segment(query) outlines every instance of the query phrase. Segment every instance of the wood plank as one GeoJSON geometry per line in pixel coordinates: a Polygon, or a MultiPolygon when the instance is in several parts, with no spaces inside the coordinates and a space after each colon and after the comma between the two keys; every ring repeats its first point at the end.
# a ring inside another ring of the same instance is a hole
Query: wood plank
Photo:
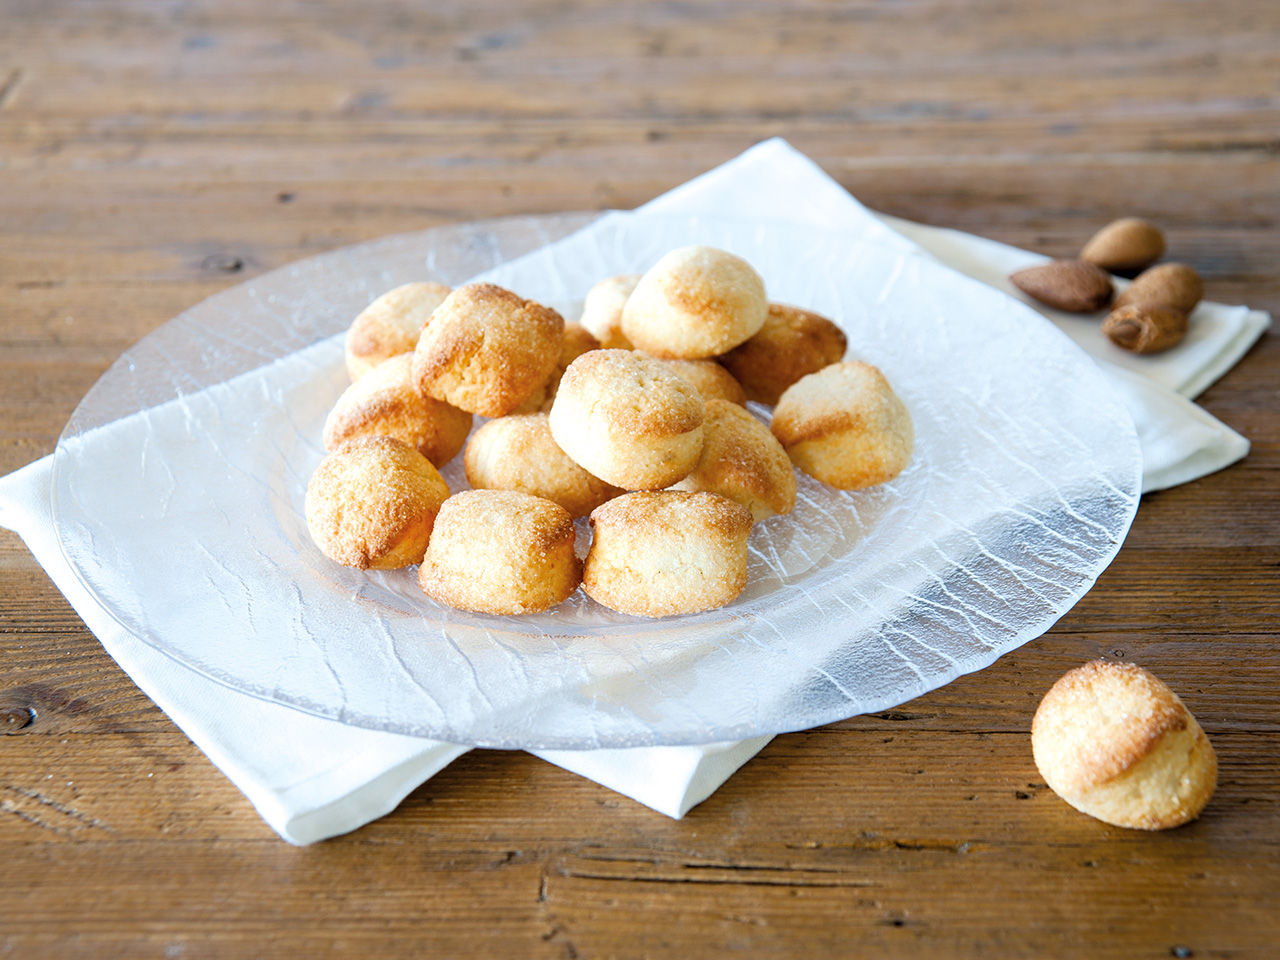
{"type": "MultiPolygon", "coordinates": [[[[885,738],[865,731],[818,731],[781,738],[684,823],[672,822],[524,755],[471,754],[414,795],[399,813],[348,838],[284,858],[253,816],[221,804],[202,763],[147,780],[91,774],[83,781],[100,789],[114,779],[116,797],[77,788],[76,807],[43,793],[27,801],[6,785],[3,807],[44,840],[10,847],[13,867],[37,869],[42,882],[5,903],[0,921],[16,945],[54,928],[109,938],[132,929],[120,919],[146,911],[160,919],[147,926],[210,940],[258,934],[324,934],[339,909],[342,935],[372,947],[397,933],[437,936],[441,928],[485,923],[489,947],[513,935],[534,943],[571,910],[564,929],[582,926],[587,951],[604,951],[615,936],[654,951],[692,949],[710,932],[774,956],[803,945],[821,951],[847,940],[869,946],[924,942],[968,952],[990,945],[1041,953],[1071,934],[1106,939],[1104,955],[1144,955],[1182,941],[1223,951],[1258,949],[1277,872],[1275,839],[1259,842],[1248,820],[1274,814],[1275,771],[1226,763],[1220,794],[1204,819],[1175,834],[1142,834],[1110,828],[1078,815],[1047,792],[1030,765],[1024,734],[977,740],[922,733],[885,738]],[[986,895],[980,878],[1016,875],[1024,905],[997,931],[972,921],[986,895]],[[850,795],[841,774],[850,757],[878,754],[883,773],[850,795]],[[143,843],[157,829],[167,841],[142,863],[119,860],[115,847],[143,843]],[[111,807],[153,809],[156,824],[105,819],[111,807]],[[84,903],[41,895],[73,874],[84,903]],[[531,832],[529,799],[554,790],[558,804],[540,812],[531,832]],[[1196,902],[1175,919],[1151,916],[1149,904],[1196,902]],[[262,885],[278,875],[284,882],[275,901],[263,903],[262,885]],[[335,870],[350,880],[341,894],[328,886],[335,870]],[[589,838],[581,837],[584,818],[598,823],[589,838]],[[1052,836],[1054,858],[1044,860],[1045,837],[1052,836]],[[155,871],[172,881],[157,889],[155,871]],[[1250,803],[1270,795],[1261,811],[1250,803]]],[[[92,763],[117,770],[111,736],[67,748],[92,763]]],[[[1248,735],[1216,736],[1220,752],[1228,760],[1248,735]]]]}

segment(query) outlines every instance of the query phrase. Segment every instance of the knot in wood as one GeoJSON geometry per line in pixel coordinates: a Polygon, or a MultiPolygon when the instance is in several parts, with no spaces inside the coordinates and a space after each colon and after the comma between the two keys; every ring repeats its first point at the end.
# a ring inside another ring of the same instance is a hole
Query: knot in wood
{"type": "Polygon", "coordinates": [[[202,261],[202,267],[207,270],[216,272],[233,273],[241,272],[245,265],[244,260],[240,257],[228,254],[215,254],[207,257],[202,261]]]}
{"type": "Polygon", "coordinates": [[[34,709],[24,706],[19,706],[4,704],[0,704],[0,731],[6,734],[14,733],[30,725],[34,720],[36,715],[34,709]]]}

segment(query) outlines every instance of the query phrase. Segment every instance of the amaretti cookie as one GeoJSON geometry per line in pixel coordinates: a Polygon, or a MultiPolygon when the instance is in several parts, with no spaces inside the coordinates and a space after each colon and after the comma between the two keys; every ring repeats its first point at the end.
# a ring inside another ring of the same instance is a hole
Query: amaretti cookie
{"type": "Polygon", "coordinates": [[[496,418],[513,411],[544,383],[554,368],[562,346],[563,319],[557,312],[490,283],[472,283],[454,290],[438,307],[416,345],[412,367],[414,383],[422,393],[472,413],[496,418]]]}
{"type": "Polygon", "coordinates": [[[441,401],[422,395],[411,382],[412,353],[404,353],[386,360],[348,387],[339,398],[325,423],[323,438],[326,449],[331,451],[353,437],[365,435],[381,435],[392,436],[415,448],[437,467],[443,466],[461,450],[471,428],[472,415],[441,401]]]}
{"type": "Polygon", "coordinates": [[[797,486],[793,465],[786,452],[767,427],[741,406],[722,400],[707,400],[703,445],[699,460],[691,473],[671,488],[676,490],[709,492],[724,496],[746,507],[756,522],[777,514],[788,514],[794,507],[797,486]]]}
{"type": "Polygon", "coordinates": [[[747,583],[747,541],[752,523],[748,509],[718,494],[662,491],[625,494],[599,507],[590,515],[595,537],[584,565],[583,588],[595,601],[623,613],[655,618],[714,609],[735,599],[747,583]]]}
{"type": "Polygon", "coordinates": [[[669,359],[663,361],[672,371],[692,384],[704,400],[719,399],[744,406],[747,399],[743,388],[728,370],[712,360],[687,360],[669,359]]]}
{"type": "Polygon", "coordinates": [[[416,282],[402,285],[378,297],[356,317],[348,331],[345,341],[346,368],[354,382],[389,357],[414,350],[424,327],[435,309],[450,293],[450,287],[434,282],[416,282]]]}
{"type": "Polygon", "coordinates": [[[632,349],[632,345],[621,329],[623,307],[640,278],[637,273],[606,278],[591,288],[585,299],[580,322],[599,342],[603,349],[632,349]]]}
{"type": "Polygon", "coordinates": [[[763,326],[768,306],[763,279],[745,260],[731,253],[707,246],[690,246],[671,251],[642,276],[623,307],[622,331],[635,348],[663,358],[702,359],[722,354],[753,336],[763,326]]]}
{"type": "Polygon", "coordinates": [[[566,370],[549,413],[549,425],[556,443],[568,456],[594,476],[627,490],[661,489],[685,477],[696,463],[701,449],[704,404],[696,389],[658,360],[633,351],[597,350],[580,355],[566,370]]]}
{"type": "Polygon", "coordinates": [[[818,313],[783,304],[771,303],[763,327],[752,337],[717,359],[741,384],[749,400],[772,405],[776,404],[785,390],[802,377],[842,360],[847,348],[847,337],[835,323],[818,313]]]}
{"type": "Polygon", "coordinates": [[[1151,673],[1133,664],[1097,660],[1068,672],[1055,683],[1039,705],[1031,725],[1034,762],[1050,787],[1074,808],[1116,826],[1153,830],[1175,827],[1197,817],[1213,794],[1217,780],[1217,761],[1212,747],[1200,726],[1175,693],[1151,673]]]}
{"type": "Polygon", "coordinates": [[[310,535],[324,554],[340,564],[361,569],[392,569],[421,562],[439,510],[449,495],[448,487],[434,466],[418,452],[397,439],[383,436],[362,436],[349,441],[323,459],[309,481],[304,508],[310,535]]]}
{"type": "Polygon", "coordinates": [[[515,491],[475,490],[457,494],[442,505],[426,556],[419,570],[419,585],[429,597],[455,608],[490,614],[520,614],[544,611],[564,601],[580,583],[581,563],[574,552],[575,532],[572,518],[562,507],[542,498],[515,491]]]}
{"type": "Polygon", "coordinates": [[[879,369],[863,362],[851,361],[832,365],[800,379],[783,393],[774,411],[771,429],[796,466],[820,480],[839,489],[859,489],[888,481],[899,474],[910,461],[914,442],[913,424],[909,412],[879,369]]]}
{"type": "Polygon", "coordinates": [[[589,473],[570,458],[554,441],[546,413],[515,414],[489,421],[476,431],[467,444],[464,461],[468,481],[474,488],[516,490],[548,499],[562,506],[573,517],[584,516],[622,491],[589,473]]]}
{"type": "Polygon", "coordinates": [[[582,325],[575,323],[565,323],[560,350],[555,367],[539,389],[529,396],[514,413],[545,412],[549,409],[565,370],[571,362],[584,353],[600,348],[600,342],[582,325]]]}

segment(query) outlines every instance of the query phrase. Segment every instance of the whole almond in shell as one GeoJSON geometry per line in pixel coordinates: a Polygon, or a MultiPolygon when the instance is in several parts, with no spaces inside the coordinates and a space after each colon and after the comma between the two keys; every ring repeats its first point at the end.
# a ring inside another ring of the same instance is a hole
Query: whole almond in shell
{"type": "Polygon", "coordinates": [[[1098,266],[1078,260],[1056,260],[1045,264],[1020,270],[1010,275],[1010,281],[1020,290],[1044,304],[1063,311],[1083,313],[1099,310],[1111,301],[1113,289],[1109,275],[1098,266]]]}
{"type": "Polygon", "coordinates": [[[1169,349],[1182,340],[1188,330],[1188,315],[1175,307],[1141,303],[1121,306],[1113,310],[1103,322],[1102,331],[1118,346],[1139,353],[1149,354],[1169,349]]]}
{"type": "Polygon", "coordinates": [[[1168,263],[1153,267],[1140,274],[1116,300],[1115,307],[1139,303],[1174,307],[1189,315],[1204,295],[1203,281],[1195,269],[1185,264],[1177,263],[1168,263]]]}
{"type": "Polygon", "coordinates": [[[1142,269],[1157,261],[1166,249],[1164,237],[1160,230],[1148,221],[1137,218],[1125,218],[1114,221],[1101,229],[1086,243],[1080,254],[1080,259],[1098,266],[1105,270],[1117,272],[1128,272],[1142,269]]]}

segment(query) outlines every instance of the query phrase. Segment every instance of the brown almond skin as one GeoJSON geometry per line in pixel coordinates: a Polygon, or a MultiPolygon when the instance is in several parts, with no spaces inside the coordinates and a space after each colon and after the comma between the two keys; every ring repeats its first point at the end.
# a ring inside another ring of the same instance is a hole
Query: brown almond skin
{"type": "Polygon", "coordinates": [[[1080,260],[1095,264],[1106,271],[1128,273],[1146,268],[1162,256],[1166,248],[1165,239],[1160,230],[1148,221],[1137,218],[1124,218],[1112,222],[1097,232],[1085,245],[1080,254],[1080,260]]]}
{"type": "Polygon", "coordinates": [[[1109,275],[1096,265],[1077,260],[1056,260],[1049,263],[1017,271],[1008,278],[1018,289],[1047,306],[1069,312],[1083,313],[1096,311],[1104,307],[1111,301],[1113,289],[1109,275]]]}
{"type": "Polygon", "coordinates": [[[1175,308],[1163,305],[1141,303],[1121,306],[1113,310],[1103,322],[1102,331],[1117,345],[1137,353],[1150,354],[1169,349],[1182,340],[1188,330],[1188,314],[1175,308]]]}
{"type": "Polygon", "coordinates": [[[1116,300],[1115,307],[1137,304],[1158,304],[1175,308],[1189,315],[1204,296],[1203,280],[1195,269],[1183,263],[1168,263],[1153,267],[1140,274],[1116,300]]]}

